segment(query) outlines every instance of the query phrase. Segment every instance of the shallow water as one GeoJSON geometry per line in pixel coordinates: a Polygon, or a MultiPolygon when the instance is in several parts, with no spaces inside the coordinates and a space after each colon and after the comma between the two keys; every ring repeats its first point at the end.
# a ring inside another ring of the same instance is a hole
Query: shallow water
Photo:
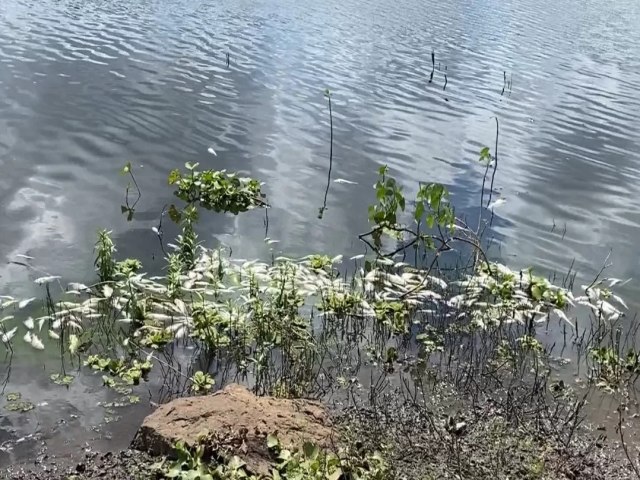
{"type": "MultiPolygon", "coordinates": [[[[515,266],[535,265],[546,271],[566,271],[573,260],[582,279],[596,274],[611,248],[609,276],[636,277],[638,260],[635,230],[640,218],[640,132],[640,56],[640,4],[631,0],[613,2],[540,0],[425,2],[414,0],[298,2],[287,0],[137,0],[2,0],[0,10],[0,256],[8,261],[23,253],[34,257],[37,268],[73,281],[92,281],[92,246],[97,228],[112,228],[121,254],[139,256],[150,270],[159,268],[161,253],[153,230],[163,206],[172,199],[165,181],[168,171],[188,161],[245,172],[263,180],[271,205],[267,232],[261,211],[238,216],[209,216],[203,227],[203,238],[228,244],[242,257],[267,256],[264,235],[280,240],[278,248],[290,254],[362,252],[356,234],[367,229],[366,214],[378,165],[387,164],[411,193],[419,181],[444,181],[454,194],[459,211],[476,217],[482,173],[476,159],[482,146],[495,144],[495,115],[500,121],[498,186],[507,203],[498,210],[494,231],[501,257],[515,266]],[[357,183],[331,183],[324,219],[316,218],[323,201],[328,164],[329,126],[325,89],[332,89],[335,131],[333,178],[357,183]],[[130,160],[143,194],[131,223],[120,212],[127,180],[116,172],[130,160]],[[430,83],[432,50],[437,63],[430,83]],[[503,91],[505,74],[512,86],[503,91]]],[[[6,392],[18,389],[36,403],[48,403],[20,419],[8,414],[2,421],[0,441],[46,430],[55,439],[58,408],[77,416],[75,431],[82,432],[102,423],[93,405],[105,394],[92,377],[74,383],[69,390],[49,383],[50,363],[26,350],[15,355],[6,392]]],[[[2,293],[25,297],[43,293],[31,280],[40,275],[15,264],[1,265],[2,293]]],[[[132,425],[104,428],[126,445],[132,425]]],[[[631,281],[624,292],[635,310],[640,283],[631,281]]],[[[80,445],[86,437],[66,434],[80,445]]],[[[0,452],[0,463],[10,457],[0,452]]]]}

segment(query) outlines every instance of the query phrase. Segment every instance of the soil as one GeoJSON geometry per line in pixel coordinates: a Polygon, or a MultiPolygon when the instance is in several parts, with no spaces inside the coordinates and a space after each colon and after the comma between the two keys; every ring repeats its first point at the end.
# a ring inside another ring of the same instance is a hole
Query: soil
{"type": "Polygon", "coordinates": [[[190,448],[202,443],[207,449],[205,456],[214,456],[218,459],[236,455],[242,458],[249,473],[268,474],[272,460],[266,442],[268,434],[275,434],[283,445],[300,446],[307,440],[323,448],[329,448],[335,440],[336,432],[333,428],[326,408],[320,403],[307,400],[293,400],[256,396],[243,386],[232,384],[211,395],[176,399],[159,407],[150,415],[145,418],[132,443],[132,449],[117,453],[80,452],[70,459],[44,455],[32,465],[11,467],[6,473],[9,479],[62,479],[66,480],[103,479],[134,480],[156,478],[159,458],[172,455],[175,443],[180,439],[190,448]]]}
{"type": "MultiPolygon", "coordinates": [[[[468,480],[600,480],[636,478],[622,452],[613,440],[576,427],[571,442],[564,442],[565,429],[541,415],[514,422],[507,411],[490,402],[458,411],[453,415],[435,411],[429,416],[407,404],[396,404],[390,399],[379,403],[376,409],[366,408],[348,409],[330,416],[325,408],[315,402],[256,397],[243,387],[231,386],[219,393],[194,399],[180,399],[159,408],[145,420],[133,444],[155,454],[169,454],[171,442],[177,439],[196,441],[203,427],[218,435],[209,438],[216,455],[227,453],[243,455],[256,472],[262,473],[269,460],[264,435],[278,431],[280,440],[295,443],[302,439],[313,439],[328,446],[338,431],[341,444],[357,457],[380,448],[393,473],[392,478],[407,480],[463,479],[468,480]]],[[[70,459],[44,455],[28,466],[14,466],[0,474],[0,478],[11,480],[148,480],[158,478],[158,457],[133,449],[117,453],[80,451],[70,459]]]]}
{"type": "Polygon", "coordinates": [[[66,458],[45,457],[41,459],[34,465],[14,466],[5,471],[3,478],[14,480],[91,480],[97,479],[108,480],[147,480],[157,478],[155,465],[159,460],[143,452],[132,450],[127,450],[116,454],[109,452],[104,453],[94,452],[76,455],[75,463],[66,458]]]}

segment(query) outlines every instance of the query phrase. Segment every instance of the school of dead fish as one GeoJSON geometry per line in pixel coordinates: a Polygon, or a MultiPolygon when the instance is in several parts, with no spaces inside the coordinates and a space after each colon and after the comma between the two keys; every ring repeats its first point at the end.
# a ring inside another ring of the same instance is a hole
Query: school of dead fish
{"type": "MultiPolygon", "coordinates": [[[[223,249],[211,250],[201,248],[201,253],[193,269],[181,277],[183,298],[171,298],[163,277],[148,277],[143,273],[95,286],[73,283],[69,285],[51,313],[37,318],[28,317],[20,322],[15,316],[35,301],[36,297],[21,300],[8,296],[0,296],[0,315],[10,313],[0,318],[0,342],[9,349],[21,326],[25,329],[22,340],[37,350],[45,350],[44,338],[55,340],[65,339],[69,351],[74,355],[79,347],[78,334],[96,322],[112,319],[125,325],[133,321],[126,313],[128,304],[136,297],[152,305],[145,314],[150,323],[138,329],[136,336],[155,330],[164,329],[177,339],[188,336],[193,325],[192,312],[193,307],[214,308],[223,318],[251,322],[251,304],[256,301],[256,295],[268,302],[270,297],[282,292],[295,293],[303,300],[302,310],[311,311],[318,301],[330,295],[352,295],[357,301],[360,316],[375,317],[373,303],[379,301],[400,301],[415,311],[426,311],[430,308],[443,309],[448,317],[467,318],[482,327],[495,323],[525,322],[533,316],[537,323],[555,317],[574,326],[566,311],[578,305],[585,306],[601,319],[616,321],[627,307],[623,299],[611,292],[611,288],[624,282],[618,279],[604,279],[592,285],[582,287],[583,295],[576,296],[564,288],[548,284],[550,291],[563,293],[568,308],[559,308],[547,300],[534,300],[529,291],[531,276],[525,271],[514,271],[496,262],[490,267],[501,278],[513,278],[513,295],[507,300],[501,300],[492,293],[496,286],[496,276],[481,270],[454,282],[449,282],[429,272],[413,268],[408,264],[384,258],[376,260],[372,269],[366,273],[361,265],[362,255],[350,258],[357,268],[355,274],[347,277],[336,274],[334,267],[343,261],[342,255],[331,259],[331,269],[311,268],[311,256],[295,259],[279,256],[271,264],[254,260],[232,260],[223,249]]],[[[57,275],[37,278],[35,284],[44,285],[61,281],[57,275]]]]}

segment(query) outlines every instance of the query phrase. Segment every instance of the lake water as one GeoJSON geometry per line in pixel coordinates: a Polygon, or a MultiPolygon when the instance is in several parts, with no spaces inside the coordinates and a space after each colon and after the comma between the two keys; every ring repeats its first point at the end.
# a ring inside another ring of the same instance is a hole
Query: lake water
{"type": "MultiPolygon", "coordinates": [[[[266,256],[265,235],[280,240],[277,247],[288,254],[363,252],[356,234],[367,229],[366,212],[378,166],[386,163],[411,193],[420,181],[442,181],[452,190],[459,212],[477,215],[482,172],[477,160],[480,149],[495,142],[495,116],[500,121],[498,186],[507,202],[498,210],[493,232],[502,258],[514,266],[536,265],[543,271],[566,271],[573,260],[581,279],[594,275],[611,249],[609,275],[625,278],[638,276],[637,226],[640,222],[640,5],[637,1],[465,0],[438,1],[398,0],[301,2],[290,0],[6,0],[0,1],[0,256],[6,262],[30,254],[39,270],[75,281],[92,281],[92,247],[98,228],[112,229],[122,255],[138,255],[149,269],[160,268],[162,255],[154,231],[164,205],[173,199],[165,178],[169,170],[195,160],[205,167],[235,169],[263,180],[271,205],[267,233],[262,211],[236,217],[213,215],[204,219],[202,237],[209,242],[224,242],[242,257],[266,256]],[[130,161],[143,194],[132,222],[120,213],[127,180],[117,172],[130,161]],[[331,181],[325,218],[317,219],[327,180],[330,123],[324,89],[332,91],[334,119],[334,164],[331,181]],[[436,69],[430,83],[433,51],[436,69]]],[[[41,405],[29,419],[2,418],[0,441],[42,431],[51,442],[62,430],[69,445],[85,441],[81,434],[102,421],[95,407],[102,390],[88,379],[67,389],[51,386],[40,359],[25,351],[14,357],[6,391],[17,390],[41,405]],[[60,408],[77,415],[70,425],[57,423],[60,408]]],[[[0,267],[1,293],[24,297],[43,293],[31,282],[38,274],[5,262],[0,267]]],[[[636,308],[640,281],[633,281],[623,292],[636,308]]],[[[123,446],[134,424],[115,434],[123,446]]],[[[0,464],[15,455],[0,452],[0,464]]],[[[109,438],[108,426],[94,435],[109,438]]]]}

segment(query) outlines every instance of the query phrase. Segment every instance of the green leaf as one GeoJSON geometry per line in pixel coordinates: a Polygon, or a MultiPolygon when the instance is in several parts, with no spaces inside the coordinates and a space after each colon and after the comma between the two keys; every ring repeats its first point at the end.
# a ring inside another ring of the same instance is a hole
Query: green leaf
{"type": "Polygon", "coordinates": [[[267,445],[269,449],[273,449],[277,448],[281,445],[280,444],[279,440],[275,435],[269,434],[267,438],[267,445]]]}
{"type": "Polygon", "coordinates": [[[172,204],[169,208],[168,213],[170,218],[173,222],[178,223],[180,222],[182,217],[182,213],[178,210],[174,204],[172,204]]]}
{"type": "Polygon", "coordinates": [[[427,224],[429,228],[433,228],[435,221],[434,215],[433,214],[429,214],[426,219],[427,224]]]}
{"type": "Polygon", "coordinates": [[[168,177],[168,184],[171,185],[178,183],[181,179],[181,175],[179,170],[175,169],[170,172],[170,173],[168,177]]]}
{"type": "Polygon", "coordinates": [[[318,446],[310,442],[305,442],[303,445],[303,451],[305,455],[306,458],[310,460],[314,460],[318,457],[319,453],[319,449],[318,446]]]}
{"type": "Polygon", "coordinates": [[[419,222],[423,216],[425,207],[423,202],[419,201],[416,206],[416,209],[414,215],[416,222],[419,222]]]}
{"type": "Polygon", "coordinates": [[[489,147],[485,147],[481,149],[480,154],[479,162],[483,163],[487,165],[491,162],[491,155],[489,147]]]}
{"type": "Polygon", "coordinates": [[[543,289],[538,285],[534,284],[531,289],[532,296],[536,301],[540,301],[542,299],[543,295],[543,289]]]}
{"type": "Polygon", "coordinates": [[[405,199],[401,192],[397,190],[396,195],[396,199],[402,211],[406,210],[405,209],[405,199]]]}
{"type": "Polygon", "coordinates": [[[127,162],[120,171],[121,176],[122,175],[126,175],[130,173],[131,171],[131,163],[129,162],[127,162]]]}
{"type": "Polygon", "coordinates": [[[287,461],[291,459],[292,455],[290,451],[285,449],[279,453],[278,458],[283,461],[287,461]]]}
{"type": "Polygon", "coordinates": [[[241,460],[238,456],[234,456],[229,460],[228,465],[228,467],[235,470],[239,469],[245,466],[245,462],[241,460]]]}
{"type": "Polygon", "coordinates": [[[343,473],[342,469],[338,467],[333,473],[327,475],[327,480],[339,480],[341,477],[343,473]]]}
{"type": "Polygon", "coordinates": [[[168,478],[177,478],[181,477],[183,472],[181,466],[175,464],[172,468],[165,472],[164,471],[164,475],[168,478]]]}

